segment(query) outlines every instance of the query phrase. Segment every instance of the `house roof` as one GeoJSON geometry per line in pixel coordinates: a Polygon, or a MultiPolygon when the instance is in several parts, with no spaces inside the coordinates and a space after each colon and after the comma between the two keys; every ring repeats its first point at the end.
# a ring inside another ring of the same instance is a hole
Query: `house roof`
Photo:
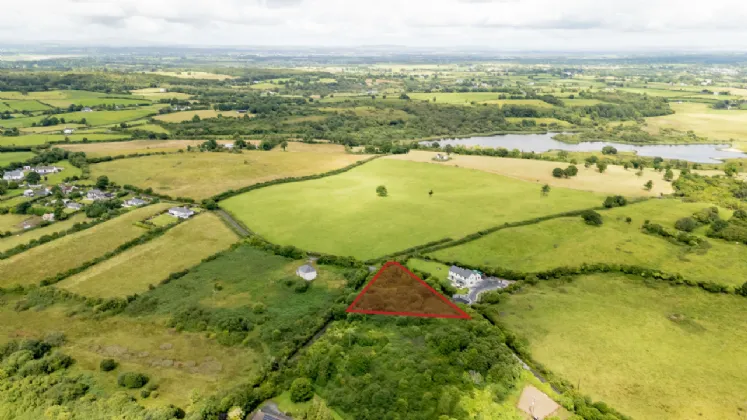
{"type": "Polygon", "coordinates": [[[8,171],[4,173],[4,175],[15,176],[22,176],[24,175],[23,171],[19,170],[11,170],[13,171],[8,171]]]}
{"type": "Polygon", "coordinates": [[[452,265],[449,270],[450,272],[466,278],[475,273],[471,270],[466,269],[453,265],[452,265]]]}
{"type": "Polygon", "coordinates": [[[171,212],[184,213],[194,213],[191,209],[184,207],[174,207],[168,210],[171,212]]]}
{"type": "Polygon", "coordinates": [[[300,273],[305,274],[310,273],[315,273],[316,271],[314,267],[308,264],[298,267],[297,272],[300,273]]]}
{"type": "Polygon", "coordinates": [[[137,198],[133,198],[126,201],[126,202],[130,204],[145,204],[146,202],[147,201],[137,198]]]}

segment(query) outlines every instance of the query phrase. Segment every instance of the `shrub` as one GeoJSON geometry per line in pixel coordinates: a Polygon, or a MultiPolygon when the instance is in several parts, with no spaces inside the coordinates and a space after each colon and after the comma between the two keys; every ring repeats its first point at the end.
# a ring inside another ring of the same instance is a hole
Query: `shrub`
{"type": "Polygon", "coordinates": [[[386,197],[388,194],[387,188],[383,185],[381,185],[376,188],[376,193],[381,197],[386,197]]]}
{"type": "Polygon", "coordinates": [[[565,176],[567,177],[571,177],[576,176],[578,172],[578,168],[574,165],[569,165],[564,171],[565,176]]]}
{"type": "Polygon", "coordinates": [[[685,232],[691,232],[698,227],[698,222],[691,217],[685,217],[680,219],[675,222],[675,229],[685,232]]]}
{"type": "Polygon", "coordinates": [[[587,210],[582,212],[581,216],[585,222],[587,224],[595,226],[603,225],[603,220],[601,215],[597,212],[593,210],[587,210]]]}
{"type": "Polygon", "coordinates": [[[565,176],[565,172],[561,168],[557,167],[553,169],[552,173],[553,177],[559,178],[563,178],[565,176]]]}
{"type": "Polygon", "coordinates": [[[626,205],[627,204],[627,200],[622,196],[618,195],[616,196],[608,196],[605,200],[603,204],[604,207],[606,208],[621,207],[626,205]]]}
{"type": "Polygon", "coordinates": [[[100,362],[100,370],[104,372],[108,372],[113,370],[117,368],[118,367],[118,363],[113,359],[105,359],[100,362]]]}
{"type": "Polygon", "coordinates": [[[125,388],[130,389],[137,389],[141,388],[147,384],[149,380],[149,377],[143,374],[134,372],[128,372],[121,374],[118,378],[118,385],[125,388]]]}
{"type": "Polygon", "coordinates": [[[296,378],[292,383],[290,390],[290,397],[292,402],[304,402],[310,400],[313,396],[313,390],[311,382],[308,378],[296,378]]]}

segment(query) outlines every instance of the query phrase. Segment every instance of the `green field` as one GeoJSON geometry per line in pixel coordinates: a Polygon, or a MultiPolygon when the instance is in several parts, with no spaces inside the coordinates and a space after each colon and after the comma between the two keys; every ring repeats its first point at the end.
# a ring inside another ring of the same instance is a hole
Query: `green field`
{"type": "Polygon", "coordinates": [[[149,100],[114,97],[115,98],[105,97],[101,97],[97,98],[64,99],[56,100],[45,100],[44,103],[54,107],[65,108],[72,104],[91,107],[106,105],[133,106],[134,105],[140,106],[141,105],[149,105],[153,103],[149,100]]]}
{"type": "MultiPolygon", "coordinates": [[[[72,216],[66,220],[53,223],[47,226],[38,228],[9,237],[0,239],[0,252],[4,252],[16,246],[29,243],[31,241],[56,232],[62,232],[71,228],[74,224],[86,221],[87,219],[83,212],[72,216]]],[[[24,218],[28,218],[30,216],[23,216],[24,218]]],[[[0,221],[4,216],[0,216],[0,221]]]]}
{"type": "Polygon", "coordinates": [[[21,214],[4,214],[0,216],[0,232],[15,232],[23,230],[21,226],[22,222],[28,219],[35,218],[32,216],[21,214]]]}
{"type": "Polygon", "coordinates": [[[470,104],[474,102],[479,104],[483,103],[499,105],[526,105],[542,107],[552,107],[552,105],[540,100],[532,99],[499,99],[500,93],[492,92],[467,92],[463,93],[408,93],[411,99],[416,100],[432,101],[435,97],[435,103],[450,104],[470,104]]]}
{"type": "Polygon", "coordinates": [[[0,112],[11,111],[9,112],[18,111],[42,111],[50,109],[50,107],[40,102],[33,100],[4,100],[0,99],[0,112]]]}
{"type": "Polygon", "coordinates": [[[209,109],[207,110],[193,110],[169,113],[156,116],[154,119],[165,122],[173,123],[177,123],[185,121],[191,121],[195,115],[202,119],[222,117],[231,118],[235,118],[242,117],[250,114],[240,114],[234,111],[223,111],[221,112],[209,109]]]}
{"type": "MultiPolygon", "coordinates": [[[[285,152],[273,150],[269,152],[257,151],[250,151],[240,154],[218,153],[191,153],[149,156],[132,159],[119,160],[91,165],[92,177],[105,175],[122,185],[129,184],[144,188],[152,188],[157,192],[175,197],[183,196],[202,199],[230,189],[235,189],[257,183],[285,177],[310,175],[320,173],[347,166],[366,157],[365,155],[354,155],[342,153],[312,152],[285,152]]],[[[323,144],[319,149],[325,149],[323,144]]]]}
{"type": "Polygon", "coordinates": [[[4,273],[0,281],[0,288],[16,284],[35,284],[46,278],[79,266],[84,263],[103,255],[121,245],[146,233],[145,229],[135,226],[136,222],[140,221],[155,213],[165,210],[170,204],[162,203],[135,210],[89,229],[61,238],[0,261],[0,272],[4,273]]]}
{"type": "Polygon", "coordinates": [[[122,133],[120,134],[74,134],[70,135],[54,134],[33,134],[14,137],[0,137],[0,146],[16,145],[23,146],[31,146],[64,141],[67,139],[73,142],[82,142],[86,139],[91,142],[101,141],[102,142],[116,140],[126,139],[130,137],[130,133],[122,133]]]}
{"type": "Polygon", "coordinates": [[[178,219],[171,215],[167,213],[163,213],[148,220],[148,222],[158,227],[162,227],[171,225],[177,223],[178,219]]]}
{"type": "Polygon", "coordinates": [[[647,130],[653,133],[658,133],[660,129],[673,129],[683,131],[693,130],[697,135],[708,137],[711,141],[724,142],[735,141],[735,146],[747,152],[747,110],[717,110],[710,108],[708,104],[692,103],[683,103],[681,104],[671,104],[671,108],[675,111],[675,114],[658,117],[646,118],[646,124],[647,130]]]}
{"type": "Polygon", "coordinates": [[[600,228],[586,225],[580,217],[557,219],[530,225],[502,230],[463,245],[438,251],[430,255],[442,261],[458,261],[467,265],[507,268],[522,271],[539,271],[564,266],[579,266],[584,263],[632,264],[658,269],[670,273],[679,273],[688,279],[700,281],[711,281],[740,287],[745,280],[744,275],[747,270],[747,247],[714,239],[707,239],[711,246],[705,253],[690,251],[688,247],[674,244],[660,237],[643,233],[639,228],[646,219],[672,230],[675,220],[689,215],[709,205],[696,203],[684,203],[674,200],[651,200],[646,202],[602,212],[604,223],[600,228]],[[626,216],[633,219],[629,225],[625,220],[626,216]]]}
{"type": "MultiPolygon", "coordinates": [[[[116,124],[142,118],[151,115],[157,114],[158,110],[167,105],[154,105],[138,108],[113,111],[74,112],[70,113],[56,114],[55,117],[59,118],[63,118],[67,121],[79,121],[84,118],[89,126],[94,126],[108,124],[116,124]]],[[[33,117],[17,118],[9,120],[4,120],[0,121],[0,125],[7,128],[18,127],[29,127],[45,118],[47,116],[35,116],[33,117]]]]}
{"type": "Polygon", "coordinates": [[[107,96],[103,93],[78,90],[48,90],[50,91],[27,92],[27,93],[9,91],[7,92],[0,92],[0,99],[29,100],[37,100],[41,101],[50,100],[58,100],[69,99],[74,100],[96,98],[107,96]]]}
{"type": "Polygon", "coordinates": [[[743,297],[710,294],[698,289],[673,287],[660,283],[645,283],[642,279],[613,275],[581,276],[569,284],[544,283],[536,287],[529,287],[487,310],[492,318],[528,340],[530,351],[535,359],[570,382],[580,386],[582,392],[607,403],[633,418],[648,419],[740,419],[747,407],[747,348],[743,345],[747,340],[747,307],[743,297]]]}
{"type": "Polygon", "coordinates": [[[35,156],[35,154],[31,152],[0,152],[0,167],[8,165],[11,163],[17,162],[21,163],[35,156]]]}
{"type": "Polygon", "coordinates": [[[361,258],[372,258],[447,237],[460,237],[489,227],[550,214],[599,205],[603,198],[596,194],[557,188],[547,197],[542,197],[539,185],[473,170],[429,164],[379,159],[343,174],[312,181],[274,186],[247,193],[222,201],[220,205],[251,228],[271,241],[285,245],[291,244],[305,249],[361,258]],[[388,190],[388,197],[377,197],[376,187],[384,184],[388,190]],[[429,198],[429,190],[435,191],[429,198]]]}
{"type": "Polygon", "coordinates": [[[156,285],[171,273],[183,270],[199,263],[202,259],[228,247],[239,238],[225,225],[219,217],[211,213],[206,213],[194,217],[169,230],[165,234],[142,245],[132,248],[117,256],[94,266],[58,284],[60,287],[82,295],[108,298],[113,297],[123,297],[148,290],[149,285],[156,285]]]}

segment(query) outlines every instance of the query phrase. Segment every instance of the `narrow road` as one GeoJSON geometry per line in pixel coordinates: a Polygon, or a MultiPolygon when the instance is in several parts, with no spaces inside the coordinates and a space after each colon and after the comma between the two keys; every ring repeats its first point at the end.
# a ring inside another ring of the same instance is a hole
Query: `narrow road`
{"type": "Polygon", "coordinates": [[[219,209],[215,212],[222,217],[238,234],[243,237],[249,236],[252,233],[244,227],[238,222],[229,214],[225,210],[219,209]]]}

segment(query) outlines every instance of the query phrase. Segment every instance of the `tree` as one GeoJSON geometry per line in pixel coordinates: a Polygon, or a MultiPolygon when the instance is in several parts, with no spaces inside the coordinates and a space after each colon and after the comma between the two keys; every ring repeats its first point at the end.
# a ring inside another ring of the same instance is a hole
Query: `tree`
{"type": "Polygon", "coordinates": [[[576,176],[578,172],[578,168],[574,165],[569,165],[564,171],[564,175],[567,177],[571,177],[576,176]]]}
{"type": "Polygon", "coordinates": [[[593,210],[585,210],[581,215],[586,224],[595,226],[599,226],[603,224],[603,220],[600,214],[593,210]]]}
{"type": "Polygon", "coordinates": [[[547,196],[549,193],[551,189],[551,188],[548,184],[544,184],[541,189],[541,191],[543,196],[547,196]]]}
{"type": "Polygon", "coordinates": [[[668,168],[665,173],[664,177],[663,177],[665,181],[671,182],[673,180],[674,176],[674,174],[672,170],[668,168]]]}
{"type": "Polygon", "coordinates": [[[618,195],[616,196],[608,196],[605,200],[603,204],[604,207],[607,208],[621,207],[626,205],[627,204],[627,200],[622,196],[618,195]]]}
{"type": "Polygon", "coordinates": [[[26,181],[30,184],[36,184],[41,181],[41,177],[38,173],[34,172],[29,172],[26,176],[26,181]]]}
{"type": "Polygon", "coordinates": [[[118,363],[113,359],[105,359],[100,362],[100,370],[104,372],[108,372],[113,370],[117,368],[118,367],[118,363]]]}
{"type": "Polygon", "coordinates": [[[292,383],[290,389],[290,397],[292,402],[304,402],[310,400],[314,394],[311,382],[308,378],[296,378],[292,383]]]}
{"type": "Polygon", "coordinates": [[[444,150],[447,154],[448,155],[452,153],[454,149],[454,148],[451,144],[447,144],[444,148],[444,150]]]}
{"type": "Polygon", "coordinates": [[[149,378],[145,375],[140,373],[132,372],[126,372],[119,375],[118,380],[118,385],[125,388],[132,389],[136,389],[141,388],[149,382],[149,378]]]}
{"type": "Polygon", "coordinates": [[[644,184],[644,188],[648,191],[650,191],[653,187],[653,183],[651,179],[644,184]]]}
{"type": "Polygon", "coordinates": [[[243,149],[247,147],[247,144],[243,139],[239,138],[237,139],[236,139],[234,143],[234,147],[238,149],[243,149]]]}
{"type": "Polygon", "coordinates": [[[287,151],[286,150],[288,146],[288,142],[286,141],[282,141],[280,145],[283,151],[287,151]]]}
{"type": "Polygon", "coordinates": [[[430,198],[433,194],[434,193],[432,189],[429,191],[429,196],[430,198]]]}
{"type": "Polygon", "coordinates": [[[615,147],[611,146],[604,146],[602,149],[602,153],[606,155],[610,155],[617,154],[617,150],[615,147]]]}
{"type": "Polygon", "coordinates": [[[698,227],[698,222],[691,217],[685,217],[680,219],[675,222],[675,229],[686,232],[691,232],[698,227]]]}
{"type": "Polygon", "coordinates": [[[198,116],[200,115],[195,114],[192,119],[192,122],[200,122],[201,120],[202,119],[198,116]]]}
{"type": "Polygon", "coordinates": [[[381,197],[386,197],[388,194],[387,188],[383,185],[381,185],[376,188],[376,193],[381,197]]]}
{"type": "Polygon", "coordinates": [[[553,177],[559,178],[563,178],[565,175],[565,174],[564,170],[558,167],[557,167],[553,169],[552,173],[553,177]]]}
{"type": "Polygon", "coordinates": [[[733,162],[730,162],[725,165],[724,170],[725,174],[730,177],[734,176],[738,173],[738,169],[737,165],[733,162]]]}
{"type": "Polygon", "coordinates": [[[608,164],[604,161],[598,161],[596,164],[596,166],[598,170],[600,173],[604,173],[606,171],[608,164]]]}
{"type": "Polygon", "coordinates": [[[109,184],[109,180],[107,176],[103,175],[98,177],[96,183],[96,187],[99,189],[106,189],[109,184]]]}

